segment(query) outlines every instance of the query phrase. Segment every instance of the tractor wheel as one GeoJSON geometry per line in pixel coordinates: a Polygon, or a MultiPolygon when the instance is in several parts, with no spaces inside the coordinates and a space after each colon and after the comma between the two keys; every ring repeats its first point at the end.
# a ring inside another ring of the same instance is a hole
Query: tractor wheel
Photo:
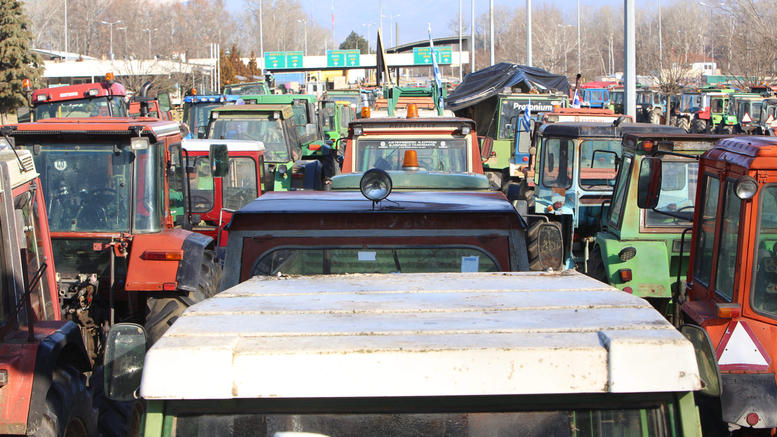
{"type": "Polygon", "coordinates": [[[608,277],[603,260],[600,247],[595,245],[589,254],[589,258],[587,262],[587,274],[588,276],[605,283],[609,283],[608,277]]]}
{"type": "Polygon", "coordinates": [[[728,125],[720,125],[719,127],[719,131],[721,134],[728,135],[733,135],[734,133],[734,126],[728,125]]]}
{"type": "Polygon", "coordinates": [[[103,385],[103,372],[104,368],[101,364],[92,372],[91,382],[93,393],[93,404],[98,410],[98,429],[101,437],[138,437],[142,435],[141,429],[142,417],[145,410],[145,404],[143,400],[125,401],[115,401],[108,399],[104,392],[103,385]]]}
{"type": "Polygon", "coordinates": [[[694,118],[691,123],[690,132],[693,133],[705,133],[707,129],[707,121],[699,118],[694,118]]]}
{"type": "Polygon", "coordinates": [[[691,132],[690,129],[690,123],[688,118],[684,117],[679,117],[677,122],[677,126],[683,129],[687,132],[691,132]]]}
{"type": "Polygon", "coordinates": [[[144,325],[150,345],[155,343],[183,312],[187,308],[192,305],[216,294],[220,283],[222,270],[214,251],[206,250],[203,255],[200,279],[197,290],[192,292],[182,292],[174,296],[167,295],[158,297],[149,297],[146,301],[146,321],[144,325]]]}
{"type": "Polygon", "coordinates": [[[37,437],[86,437],[96,435],[97,429],[97,413],[92,407],[92,402],[90,394],[85,384],[85,376],[70,365],[56,366],[52,375],[51,384],[48,390],[44,404],[39,406],[31,405],[31,413],[35,410],[40,419],[28,425],[27,435],[37,437]]]}
{"type": "Polygon", "coordinates": [[[673,126],[678,126],[678,120],[677,116],[673,115],[670,118],[670,125],[673,126]]]}

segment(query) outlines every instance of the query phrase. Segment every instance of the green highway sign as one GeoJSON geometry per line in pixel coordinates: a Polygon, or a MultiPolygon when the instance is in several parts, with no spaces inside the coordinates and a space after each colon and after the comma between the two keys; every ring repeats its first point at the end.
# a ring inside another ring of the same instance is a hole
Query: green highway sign
{"type": "Polygon", "coordinates": [[[360,54],[359,50],[327,50],[327,67],[353,67],[360,66],[360,54]]]}
{"type": "Polygon", "coordinates": [[[271,70],[300,68],[303,67],[303,51],[292,51],[290,52],[264,52],[265,69],[271,70]]]}
{"type": "MultiPolygon", "coordinates": [[[[417,47],[413,49],[414,64],[419,65],[432,65],[431,52],[431,47],[417,47]]],[[[449,47],[435,47],[435,52],[438,65],[447,64],[451,64],[452,54],[452,48],[448,46],[449,47]]]]}

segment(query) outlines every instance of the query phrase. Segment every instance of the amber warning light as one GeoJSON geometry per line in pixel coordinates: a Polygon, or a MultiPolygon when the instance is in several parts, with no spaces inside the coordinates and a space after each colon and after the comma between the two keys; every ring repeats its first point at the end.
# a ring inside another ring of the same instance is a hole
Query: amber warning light
{"type": "Polygon", "coordinates": [[[22,87],[25,92],[29,92],[32,88],[32,84],[30,79],[26,78],[22,80],[22,87]]]}

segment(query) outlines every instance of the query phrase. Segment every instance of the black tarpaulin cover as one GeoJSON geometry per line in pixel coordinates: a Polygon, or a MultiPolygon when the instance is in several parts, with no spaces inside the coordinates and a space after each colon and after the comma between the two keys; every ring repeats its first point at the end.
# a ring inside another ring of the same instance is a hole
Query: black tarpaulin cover
{"type": "Polygon", "coordinates": [[[445,108],[456,111],[478,103],[495,95],[507,87],[520,86],[525,93],[533,89],[543,90],[548,89],[569,94],[569,82],[565,76],[553,74],[543,69],[509,63],[500,63],[467,75],[462,82],[447,98],[445,108]]]}

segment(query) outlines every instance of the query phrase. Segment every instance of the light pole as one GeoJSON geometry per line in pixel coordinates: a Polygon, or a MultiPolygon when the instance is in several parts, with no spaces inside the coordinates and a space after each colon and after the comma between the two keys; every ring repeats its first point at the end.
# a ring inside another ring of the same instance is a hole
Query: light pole
{"type": "Polygon", "coordinates": [[[158,28],[147,28],[143,31],[147,32],[148,42],[148,57],[150,60],[152,56],[151,43],[151,32],[158,30],[158,28]]]}
{"type": "Polygon", "coordinates": [[[531,0],[526,0],[526,54],[526,58],[527,66],[532,66],[532,28],[531,21],[532,23],[531,14],[531,0]]]}
{"type": "Polygon", "coordinates": [[[458,47],[459,55],[459,82],[461,82],[463,78],[463,69],[461,57],[462,47],[462,4],[463,0],[459,0],[459,43],[458,47]]]}
{"type": "Polygon", "coordinates": [[[298,19],[297,22],[299,22],[303,23],[304,41],[304,48],[303,55],[307,55],[307,33],[306,26],[307,22],[306,19],[298,19]]]}
{"type": "Polygon", "coordinates": [[[112,31],[113,29],[113,25],[118,24],[123,22],[120,20],[114,21],[116,22],[101,21],[102,24],[109,25],[110,31],[110,57],[112,61],[114,59],[113,44],[113,35],[112,31]]]}
{"type": "Polygon", "coordinates": [[[580,8],[580,0],[578,0],[577,3],[577,45],[578,69],[577,73],[582,74],[581,65],[581,31],[580,8]]]}
{"type": "Polygon", "coordinates": [[[495,62],[494,43],[494,17],[493,4],[494,4],[493,0],[490,0],[490,40],[490,65],[493,66],[495,62]]]}
{"type": "Polygon", "coordinates": [[[368,54],[371,54],[370,46],[371,42],[370,29],[373,26],[375,26],[375,23],[369,22],[371,23],[363,23],[362,26],[367,28],[367,34],[368,50],[368,54]]]}
{"type": "Polygon", "coordinates": [[[127,32],[127,28],[126,26],[124,27],[120,27],[116,29],[120,31],[122,31],[123,30],[125,34],[125,58],[128,58],[128,51],[127,32]]]}
{"type": "Polygon", "coordinates": [[[390,34],[389,42],[390,44],[393,40],[395,46],[398,45],[396,39],[395,41],[394,28],[394,19],[400,17],[400,14],[392,15],[394,14],[388,14],[390,15],[386,15],[382,16],[382,18],[386,18],[386,17],[390,18],[390,34]]]}
{"type": "Polygon", "coordinates": [[[264,57],[263,40],[263,31],[262,10],[262,0],[259,0],[259,29],[260,51],[260,55],[263,59],[264,57]]]}
{"type": "Polygon", "coordinates": [[[471,69],[471,73],[475,73],[475,0],[471,0],[471,40],[469,46],[471,57],[470,61],[471,69]]]}
{"type": "MultiPolygon", "coordinates": [[[[701,1],[697,1],[697,4],[706,8],[710,9],[710,34],[712,34],[712,29],[714,18],[713,20],[714,6],[705,3],[701,1]]],[[[710,58],[712,59],[713,67],[713,75],[715,71],[714,44],[714,35],[711,35],[710,42],[710,58]]]]}
{"type": "Polygon", "coordinates": [[[68,1],[64,0],[64,51],[68,53],[68,1]]]}

